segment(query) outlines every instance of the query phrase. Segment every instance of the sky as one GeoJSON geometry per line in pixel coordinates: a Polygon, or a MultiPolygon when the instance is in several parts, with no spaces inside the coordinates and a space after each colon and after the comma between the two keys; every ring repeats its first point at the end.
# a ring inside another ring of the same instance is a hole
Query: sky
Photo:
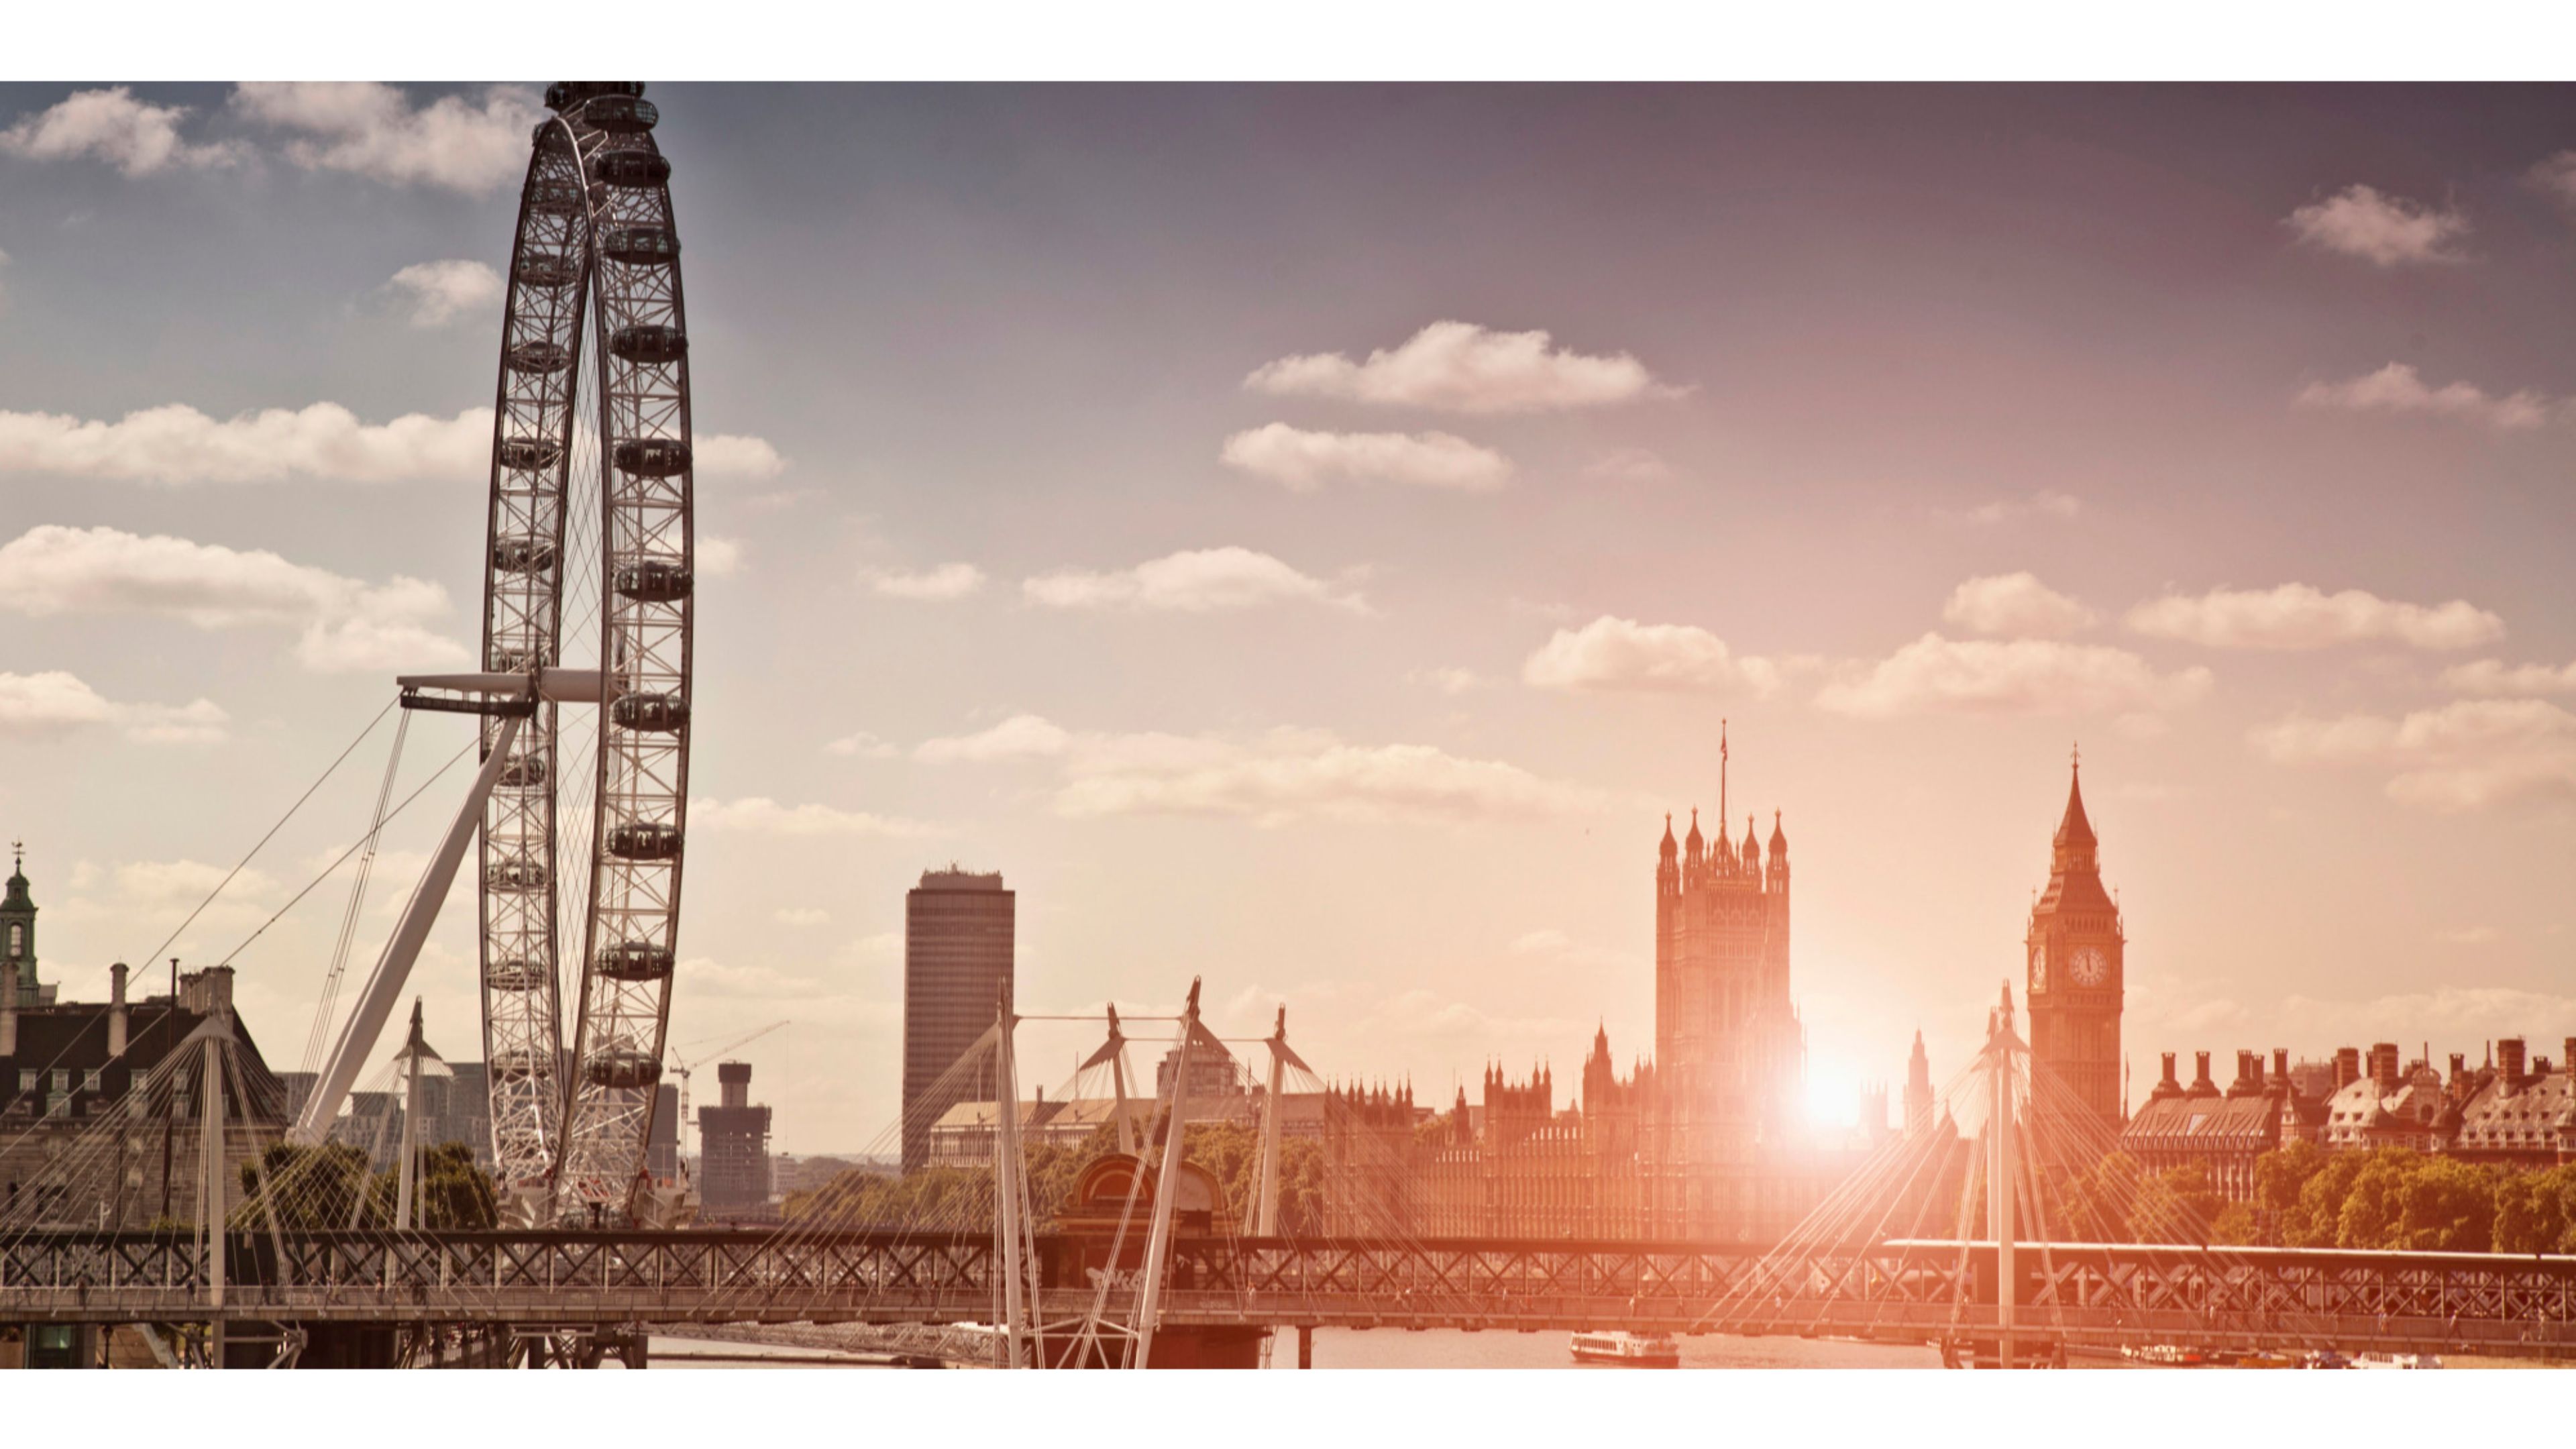
{"type": "MultiPolygon", "coordinates": [[[[681,1059],[780,1020],[747,1054],[790,1152],[862,1149],[897,1113],[903,893],[928,866],[1000,869],[1018,894],[1022,1010],[1169,1009],[1196,976],[1221,1032],[1259,1036],[1284,1002],[1292,1043],[1328,1077],[1406,1080],[1435,1102],[1494,1062],[1572,1077],[1597,1025],[1623,1060],[1651,1045],[1653,863],[1666,812],[1715,820],[1724,719],[1734,831],[1779,811],[1795,865],[1793,972],[1819,1114],[1846,1117],[1863,1081],[1898,1079],[1915,1030],[1946,1078],[1971,1052],[2044,877],[2073,747],[2130,935],[2125,1045],[2143,1095],[2158,1052],[2425,1042],[2440,1053],[2576,1033],[2567,882],[2576,863],[2576,497],[2576,92],[2564,87],[653,87],[686,255],[701,551],[690,849],[672,1032],[681,1059]]],[[[233,961],[245,1018],[275,1066],[298,1065],[349,896],[345,869],[261,929],[365,829],[393,726],[379,725],[209,908],[180,922],[392,698],[393,673],[458,664],[475,638],[500,291],[537,95],[523,86],[0,86],[0,833],[25,840],[48,979],[95,1000],[112,960],[233,961]]],[[[414,977],[434,1046],[479,1056],[470,892],[459,889],[414,977]]],[[[451,772],[391,825],[348,968],[362,976],[463,783],[451,772]]],[[[430,780],[471,726],[414,719],[395,798],[430,780]]],[[[1054,1089],[1089,1040],[1032,1026],[1027,1074],[1054,1089]]]]}

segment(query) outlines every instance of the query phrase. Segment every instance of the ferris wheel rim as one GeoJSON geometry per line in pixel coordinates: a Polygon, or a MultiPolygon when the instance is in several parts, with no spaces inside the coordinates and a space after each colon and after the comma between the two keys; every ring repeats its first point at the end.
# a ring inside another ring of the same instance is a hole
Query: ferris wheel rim
{"type": "Polygon", "coordinates": [[[569,732],[554,701],[542,702],[486,813],[478,878],[481,978],[494,1156],[506,1184],[566,1212],[625,1210],[645,1168],[670,1009],[685,838],[694,627],[693,461],[685,319],[666,161],[652,133],[659,116],[636,83],[559,83],[547,92],[552,114],[536,128],[513,241],[496,397],[485,569],[483,666],[492,671],[579,668],[563,655],[567,586],[576,569],[595,568],[599,693],[592,701],[592,790],[578,831],[588,859],[570,860],[558,795],[569,732]],[[572,505],[591,468],[597,473],[595,554],[583,549],[572,505]],[[577,953],[572,1031],[565,1037],[563,956],[577,953]],[[563,909],[578,870],[584,906],[574,941],[563,909]],[[586,366],[595,418],[581,417],[586,366]],[[582,458],[585,422],[597,456],[582,458]]]}

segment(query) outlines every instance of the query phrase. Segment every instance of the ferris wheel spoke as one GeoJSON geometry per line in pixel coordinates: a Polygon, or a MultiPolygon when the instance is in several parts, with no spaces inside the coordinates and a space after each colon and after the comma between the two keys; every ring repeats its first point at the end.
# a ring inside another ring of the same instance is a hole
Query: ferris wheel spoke
{"type": "Polygon", "coordinates": [[[670,1003],[685,828],[693,581],[692,461],[685,317],[665,162],[651,135],[658,117],[635,84],[565,83],[547,93],[554,115],[536,130],[513,253],[495,426],[483,667],[505,673],[555,666],[602,671],[599,700],[541,705],[485,816],[482,877],[483,981],[495,1153],[503,1182],[524,1198],[543,1193],[558,1217],[626,1216],[649,1136],[670,1003]]]}

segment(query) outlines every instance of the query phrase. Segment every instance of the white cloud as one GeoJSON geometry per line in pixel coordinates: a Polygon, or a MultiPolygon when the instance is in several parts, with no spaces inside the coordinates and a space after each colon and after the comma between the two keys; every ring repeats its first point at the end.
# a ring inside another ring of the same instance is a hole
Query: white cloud
{"type": "Polygon", "coordinates": [[[693,540],[693,569],[697,576],[709,578],[724,578],[739,574],[747,547],[739,540],[716,536],[700,535],[693,540]]]}
{"type": "Polygon", "coordinates": [[[1723,640],[1704,629],[1682,625],[1651,625],[1604,614],[1578,630],[1560,629],[1522,664],[1522,681],[1534,687],[1567,691],[1671,692],[1743,689],[1759,698],[1777,689],[1781,677],[1775,664],[1758,657],[1733,655],[1723,640]]]}
{"type": "MultiPolygon", "coordinates": [[[[692,456],[695,472],[733,478],[766,478],[778,476],[786,466],[785,460],[768,440],[748,435],[699,434],[692,437],[692,456]]],[[[485,427],[490,426],[490,411],[482,410],[485,427]]]]}
{"type": "Polygon", "coordinates": [[[2027,516],[2064,520],[2079,516],[2082,507],[2080,498],[2063,492],[2043,489],[2024,496],[1991,500],[1953,515],[1975,524],[1992,525],[2027,516]]]}
{"type": "Polygon", "coordinates": [[[24,740],[55,738],[92,727],[119,727],[128,738],[146,744],[191,744],[219,742],[229,718],[222,709],[204,698],[183,706],[110,702],[77,676],[57,670],[32,674],[0,673],[0,738],[24,740]]]}
{"type": "Polygon", "coordinates": [[[222,866],[183,859],[170,861],[144,861],[120,863],[112,871],[113,892],[124,902],[144,908],[193,906],[221,886],[226,895],[240,901],[272,900],[281,893],[279,881],[254,867],[243,867],[235,873],[222,866]]]}
{"type": "Polygon", "coordinates": [[[1601,798],[1591,790],[1543,779],[1505,762],[1462,758],[1424,745],[1351,746],[1321,732],[1280,730],[1249,740],[1151,735],[1077,737],[1069,753],[1066,781],[1055,800],[1058,813],[1073,817],[1143,814],[1240,816],[1268,826],[1305,818],[1466,822],[1551,816],[1597,809],[1601,798]]]}
{"type": "Polygon", "coordinates": [[[2370,186],[2357,183],[2326,199],[2297,208],[2285,222],[2301,242],[2364,259],[2384,268],[2409,263],[2448,263],[2466,260],[2458,245],[2471,231],[2469,220],[2461,213],[2387,195],[2370,186]]]}
{"type": "Polygon", "coordinates": [[[759,834],[801,838],[840,837],[916,838],[937,833],[934,827],[918,821],[851,811],[814,803],[788,807],[766,797],[745,797],[728,803],[709,797],[692,799],[689,809],[690,829],[724,833],[759,834]]]}
{"type": "Polygon", "coordinates": [[[242,158],[242,148],[232,143],[191,144],[181,139],[177,126],[189,113],[186,107],[156,105],[136,99],[127,86],[78,91],[46,110],[23,117],[0,134],[0,149],[44,161],[92,157],[113,164],[127,176],[140,176],[172,167],[198,169],[232,164],[242,158]]]}
{"type": "Polygon", "coordinates": [[[2576,663],[2558,667],[2534,664],[2508,667],[2501,660],[2485,659],[2449,668],[2440,676],[2443,686],[2468,694],[2487,696],[2530,696],[2576,692],[2576,663]]]}
{"type": "Polygon", "coordinates": [[[1505,456],[1446,433],[1340,433],[1303,430],[1276,422],[1229,436],[1222,447],[1221,461],[1230,467],[1278,482],[1297,492],[1314,491],[1333,479],[1390,482],[1457,492],[1487,492],[1503,487],[1514,471],[1505,456]]]}
{"type": "Polygon", "coordinates": [[[900,753],[895,746],[871,733],[862,731],[828,742],[825,747],[828,753],[845,757],[890,758],[900,753]]]}
{"type": "Polygon", "coordinates": [[[971,563],[954,562],[915,572],[880,572],[871,576],[872,587],[880,596],[919,601],[948,601],[964,598],[979,592],[987,580],[983,571],[971,563]]]}
{"type": "Polygon", "coordinates": [[[1535,957],[1565,966],[1600,971],[1636,966],[1635,958],[1623,952],[1576,940],[1563,931],[1551,928],[1532,931],[1515,938],[1507,948],[1511,955],[1535,957]]]}
{"type": "Polygon", "coordinates": [[[765,965],[737,965],[708,958],[685,958],[677,963],[677,974],[682,984],[727,999],[797,999],[820,996],[828,989],[818,980],[796,976],[765,965]]]}
{"type": "Polygon", "coordinates": [[[1395,349],[1377,349],[1359,364],[1338,353],[1289,356],[1263,365],[1244,379],[1246,388],[1271,394],[1337,397],[1371,403],[1479,413],[1531,412],[1612,404],[1676,391],[1657,384],[1645,366],[1628,353],[1594,357],[1551,347],[1547,331],[1497,332],[1464,321],[1433,322],[1395,349]]]}
{"type": "Polygon", "coordinates": [[[2250,732],[2249,741],[2260,755],[2286,765],[2373,766],[2394,769],[2385,792],[2399,803],[2452,814],[2534,797],[2560,797],[2576,794],[2576,715],[2546,700],[2460,700],[2395,719],[2360,714],[2325,720],[2294,716],[2250,732]]]}
{"type": "MultiPolygon", "coordinates": [[[[2453,1049],[2466,1051],[2474,1065],[2484,1042],[2517,1036],[2534,1037],[2533,1054],[2554,1055],[2548,1024],[2576,1020],[2576,997],[2546,994],[2506,987],[2446,986],[2429,991],[2340,1000],[2289,996],[2271,1016],[2299,1024],[2301,1031],[2320,1044],[2361,1045],[2404,1031],[2420,1042],[2429,1038],[2437,1055],[2453,1049]]],[[[2409,1057],[2416,1048],[2412,1042],[2404,1044],[2409,1057]]]]}
{"type": "Polygon", "coordinates": [[[1591,478],[1627,482],[1655,482],[1667,480],[1675,476],[1675,470],[1657,454],[1644,448],[1628,447],[1614,450],[1584,467],[1584,475],[1591,478]]]}
{"type": "Polygon", "coordinates": [[[2046,587],[2032,574],[2026,571],[2007,575],[1974,577],[1957,586],[1944,607],[1944,621],[1981,634],[2020,636],[2056,637],[2085,630],[2098,621],[2095,613],[2076,600],[2046,587]]]}
{"type": "Polygon", "coordinates": [[[2208,693],[2213,681],[2209,670],[2196,667],[2160,676],[2139,656],[2114,648],[2036,639],[1954,641],[1930,632],[1861,672],[1855,670],[1821,690],[1815,703],[1827,711],[1864,718],[1885,718],[1926,713],[2042,715],[2155,712],[2185,707],[2208,693]]]}
{"type": "Polygon", "coordinates": [[[2529,183],[2565,206],[2576,208],[2576,148],[2559,152],[2532,167],[2526,176],[2529,183]]]}
{"type": "Polygon", "coordinates": [[[916,758],[929,763],[980,763],[1000,760],[1055,757],[1064,754],[1072,741],[1068,731],[1035,714],[1019,714],[977,734],[927,740],[913,751],[916,758]]]}
{"type": "Polygon", "coordinates": [[[2199,598],[2171,595],[2138,604],[2125,619],[2132,632],[2219,648],[2290,650],[2323,648],[2346,643],[2389,641],[2424,649],[2467,648],[2502,637],[2505,628],[2500,617],[2457,599],[2434,607],[2388,600],[2354,588],[2328,595],[2313,586],[2292,583],[2265,590],[2214,589],[2199,598]]]}
{"type": "Polygon", "coordinates": [[[782,924],[803,927],[825,924],[830,920],[828,912],[818,908],[780,908],[774,912],[774,918],[782,924]]]}
{"type": "Polygon", "coordinates": [[[234,109],[257,123],[296,134],[284,144],[285,156],[299,167],[350,172],[395,185],[428,184],[465,192],[487,192],[517,181],[527,169],[531,130],[545,114],[535,95],[522,86],[489,86],[478,104],[458,94],[416,108],[401,89],[380,83],[242,83],[231,98],[234,109]]]}
{"type": "Polygon", "coordinates": [[[450,612],[446,592],[436,584],[400,576],[380,586],[288,561],[268,551],[242,551],[161,535],[144,537],[105,527],[81,529],[42,524],[0,548],[0,609],[35,618],[76,612],[170,617],[207,630],[266,625],[301,628],[296,654],[309,669],[324,671],[435,667],[467,659],[464,648],[430,631],[428,624],[450,612]]]}
{"type": "Polygon", "coordinates": [[[1365,613],[1365,601],[1356,593],[1337,592],[1333,584],[1304,574],[1274,557],[1234,545],[1212,549],[1181,551],[1124,570],[1104,573],[1068,570],[1024,580],[1023,592],[1030,601],[1054,608],[1115,608],[1154,611],[1209,612],[1284,602],[1314,602],[1365,613]]]}
{"type": "Polygon", "coordinates": [[[1445,666],[1413,671],[1407,675],[1408,681],[1427,685],[1445,695],[1455,697],[1481,687],[1488,682],[1473,671],[1465,668],[1445,666]]]}
{"type": "Polygon", "coordinates": [[[409,265],[397,271],[385,286],[386,293],[407,310],[410,326],[435,329],[459,318],[485,311],[499,303],[506,284],[500,273],[482,261],[447,259],[409,265]]]}
{"type": "Polygon", "coordinates": [[[2355,411],[2381,411],[2405,414],[2426,414],[2472,422],[2507,431],[2537,428],[2548,419],[2548,403],[2540,393],[2527,389],[2505,396],[2492,395],[2467,382],[2453,382],[2436,389],[2426,386],[2413,366],[2393,361],[2375,372],[2341,382],[2309,384],[2297,397],[2299,405],[2355,411]]]}
{"type": "MultiPolygon", "coordinates": [[[[271,408],[219,421],[186,404],[167,404],[132,412],[113,423],[58,414],[0,411],[0,470],[109,480],[167,483],[248,483],[312,477],[364,483],[424,480],[463,482],[488,476],[495,414],[487,407],[465,409],[451,419],[416,413],[369,425],[338,403],[321,402],[296,410],[271,408]]],[[[784,466],[773,447],[762,439],[713,435],[693,440],[698,472],[729,476],[769,476],[784,466]]]]}

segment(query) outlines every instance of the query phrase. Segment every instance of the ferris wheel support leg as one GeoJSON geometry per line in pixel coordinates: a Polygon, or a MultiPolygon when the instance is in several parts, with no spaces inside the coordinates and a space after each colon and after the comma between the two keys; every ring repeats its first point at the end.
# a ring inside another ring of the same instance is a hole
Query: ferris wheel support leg
{"type": "Polygon", "coordinates": [[[509,758],[524,718],[515,715],[503,717],[490,751],[368,981],[364,992],[341,1032],[289,1137],[306,1146],[321,1143],[375,1046],[451,886],[466,849],[481,824],[485,803],[509,758]]]}

